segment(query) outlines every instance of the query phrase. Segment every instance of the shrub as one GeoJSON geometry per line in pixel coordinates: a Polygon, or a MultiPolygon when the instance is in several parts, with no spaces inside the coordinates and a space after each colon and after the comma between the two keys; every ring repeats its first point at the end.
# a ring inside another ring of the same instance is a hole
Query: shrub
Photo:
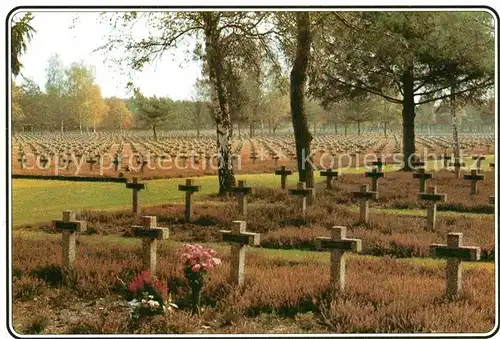
{"type": "Polygon", "coordinates": [[[29,321],[29,323],[26,327],[25,332],[28,334],[40,334],[44,332],[49,323],[49,318],[45,315],[40,314],[36,313],[29,321]]]}
{"type": "Polygon", "coordinates": [[[23,300],[30,300],[42,294],[46,287],[44,283],[40,279],[28,276],[25,275],[18,279],[14,279],[13,284],[13,295],[14,299],[23,300]]]}

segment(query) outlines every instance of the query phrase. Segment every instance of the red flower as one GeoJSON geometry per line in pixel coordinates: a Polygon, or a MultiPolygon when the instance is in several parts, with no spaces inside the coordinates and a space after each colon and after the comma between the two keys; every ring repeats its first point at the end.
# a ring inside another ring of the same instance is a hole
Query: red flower
{"type": "Polygon", "coordinates": [[[151,272],[147,271],[144,271],[132,279],[131,283],[129,284],[128,289],[132,294],[136,298],[141,296],[143,292],[152,293],[156,292],[160,296],[164,297],[167,293],[167,289],[166,285],[162,282],[158,280],[152,278],[151,272]]]}

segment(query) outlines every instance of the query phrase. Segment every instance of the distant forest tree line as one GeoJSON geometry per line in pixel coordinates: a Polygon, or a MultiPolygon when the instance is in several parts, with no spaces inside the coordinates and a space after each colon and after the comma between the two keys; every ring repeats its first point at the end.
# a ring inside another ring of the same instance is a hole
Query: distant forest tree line
{"type": "MultiPolygon", "coordinates": [[[[199,134],[201,130],[214,129],[215,125],[206,81],[200,79],[196,82],[191,100],[174,100],[168,97],[146,97],[137,89],[130,98],[102,97],[99,85],[95,83],[95,77],[93,69],[82,62],[72,64],[65,68],[57,54],[48,59],[45,88],[41,88],[32,79],[21,77],[20,81],[12,83],[12,123],[15,131],[38,132],[93,131],[147,129],[166,131],[173,130],[196,130],[199,134]]],[[[400,112],[397,106],[380,97],[369,95],[362,98],[338,101],[326,110],[318,101],[306,98],[305,113],[314,133],[323,132],[346,134],[367,131],[396,132],[401,124],[400,112]]],[[[254,92],[259,90],[259,83],[251,83],[252,79],[243,78],[239,88],[237,103],[232,111],[232,119],[240,136],[242,131],[250,135],[273,135],[285,127],[288,131],[291,126],[289,102],[289,94],[279,88],[263,90],[264,96],[258,97],[254,92]]],[[[476,104],[470,103],[458,109],[459,124],[461,131],[470,132],[490,131],[494,123],[494,100],[490,100],[476,104]]],[[[445,104],[429,103],[419,106],[416,119],[416,130],[423,133],[449,132],[451,127],[451,117],[445,104]]]]}

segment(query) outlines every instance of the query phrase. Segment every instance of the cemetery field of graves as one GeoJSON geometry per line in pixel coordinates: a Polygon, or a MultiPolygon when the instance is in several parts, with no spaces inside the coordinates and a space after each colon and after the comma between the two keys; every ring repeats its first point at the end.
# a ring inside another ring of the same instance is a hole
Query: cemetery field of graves
{"type": "Polygon", "coordinates": [[[6,225],[6,336],[23,337],[74,335],[78,337],[175,335],[306,336],[381,336],[491,337],[499,331],[498,264],[497,69],[498,14],[489,6],[458,6],[440,9],[400,5],[369,9],[351,4],[341,6],[245,7],[121,7],[16,7],[7,14],[7,109],[5,123],[7,213],[0,215],[0,222],[6,225]]]}
{"type": "MultiPolygon", "coordinates": [[[[194,137],[179,133],[158,137],[158,141],[154,141],[148,133],[142,132],[106,133],[67,133],[63,136],[57,133],[25,133],[12,135],[12,174],[22,176],[37,176],[58,177],[77,176],[108,178],[128,178],[139,176],[144,179],[172,178],[213,175],[217,174],[217,151],[215,139],[211,136],[194,137]]],[[[396,135],[385,137],[380,133],[366,133],[362,135],[323,134],[316,136],[312,144],[310,160],[320,168],[340,168],[353,167],[357,164],[362,167],[366,154],[371,154],[371,158],[366,157],[366,161],[374,161],[377,154],[391,154],[402,152],[401,136],[396,135]]],[[[297,167],[296,154],[293,136],[258,136],[250,138],[247,133],[235,138],[232,148],[234,173],[240,174],[273,173],[278,166],[297,167]]],[[[480,154],[486,156],[493,153],[494,143],[494,133],[464,134],[461,140],[462,155],[466,166],[471,166],[471,156],[480,154]]],[[[416,136],[416,151],[425,157],[424,148],[430,157],[434,155],[446,157],[451,155],[451,138],[445,134],[416,136]]],[[[441,168],[448,160],[434,157],[437,162],[429,161],[429,169],[441,168]]],[[[387,156],[382,160],[389,165],[398,162],[391,156],[387,156]]]]}
{"type": "Polygon", "coordinates": [[[298,182],[292,137],[243,137],[234,142],[234,154],[241,154],[241,167],[235,170],[236,183],[225,197],[217,196],[218,182],[215,171],[191,168],[215,147],[212,138],[165,137],[156,142],[141,134],[103,134],[91,137],[20,134],[13,139],[13,173],[25,175],[12,180],[13,206],[12,267],[13,325],[18,333],[70,333],[74,334],[127,333],[450,333],[454,332],[487,333],[495,326],[495,175],[493,135],[462,135],[462,156],[460,166],[447,157],[449,140],[442,136],[417,136],[417,149],[422,155],[424,147],[445,156],[436,159],[420,157],[413,172],[402,172],[392,157],[381,159],[382,155],[399,152],[398,136],[386,138],[379,134],[349,135],[320,135],[314,139],[315,165],[324,153],[328,164],[315,172],[314,190],[298,182]],[[130,317],[130,283],[145,269],[166,286],[166,311],[150,317],[130,317]],[[198,244],[214,250],[221,263],[210,270],[204,281],[195,313],[191,286],[185,277],[182,252],[184,244],[198,244]],[[161,159],[161,155],[198,154],[197,158],[180,158],[189,170],[148,169],[144,162],[161,159]],[[77,159],[55,176],[54,167],[30,171],[30,153],[46,158],[77,159]],[[79,175],[74,170],[81,159],[97,159],[106,153],[106,161],[84,164],[79,175]],[[352,158],[374,153],[366,166],[354,167],[352,158]],[[108,178],[109,182],[75,181],[68,177],[108,178]],[[258,157],[257,149],[267,150],[268,157],[258,157]],[[116,169],[112,161],[119,154],[120,163],[116,169]],[[339,160],[340,153],[352,157],[339,160]],[[139,154],[131,163],[130,154],[139,154]]]}

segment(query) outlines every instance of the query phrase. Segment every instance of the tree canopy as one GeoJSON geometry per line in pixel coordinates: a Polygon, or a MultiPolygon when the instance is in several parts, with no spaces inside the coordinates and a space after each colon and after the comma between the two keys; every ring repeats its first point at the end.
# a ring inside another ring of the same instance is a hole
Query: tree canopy
{"type": "Polygon", "coordinates": [[[330,33],[318,35],[311,71],[310,93],[321,100],[325,104],[344,98],[354,98],[368,92],[382,97],[391,102],[402,105],[403,130],[405,165],[409,164],[408,156],[415,152],[414,137],[415,106],[447,98],[452,95],[450,89],[454,87],[454,94],[462,96],[481,96],[494,84],[494,37],[490,23],[492,18],[486,12],[343,12],[334,13],[326,18],[324,24],[330,29],[322,31],[330,33]],[[392,94],[399,93],[401,97],[392,94]]]}
{"type": "Polygon", "coordinates": [[[27,49],[28,44],[36,31],[30,24],[34,17],[32,13],[27,12],[17,21],[12,23],[11,32],[11,70],[14,76],[19,75],[23,66],[20,60],[21,55],[25,53],[27,49]]]}

